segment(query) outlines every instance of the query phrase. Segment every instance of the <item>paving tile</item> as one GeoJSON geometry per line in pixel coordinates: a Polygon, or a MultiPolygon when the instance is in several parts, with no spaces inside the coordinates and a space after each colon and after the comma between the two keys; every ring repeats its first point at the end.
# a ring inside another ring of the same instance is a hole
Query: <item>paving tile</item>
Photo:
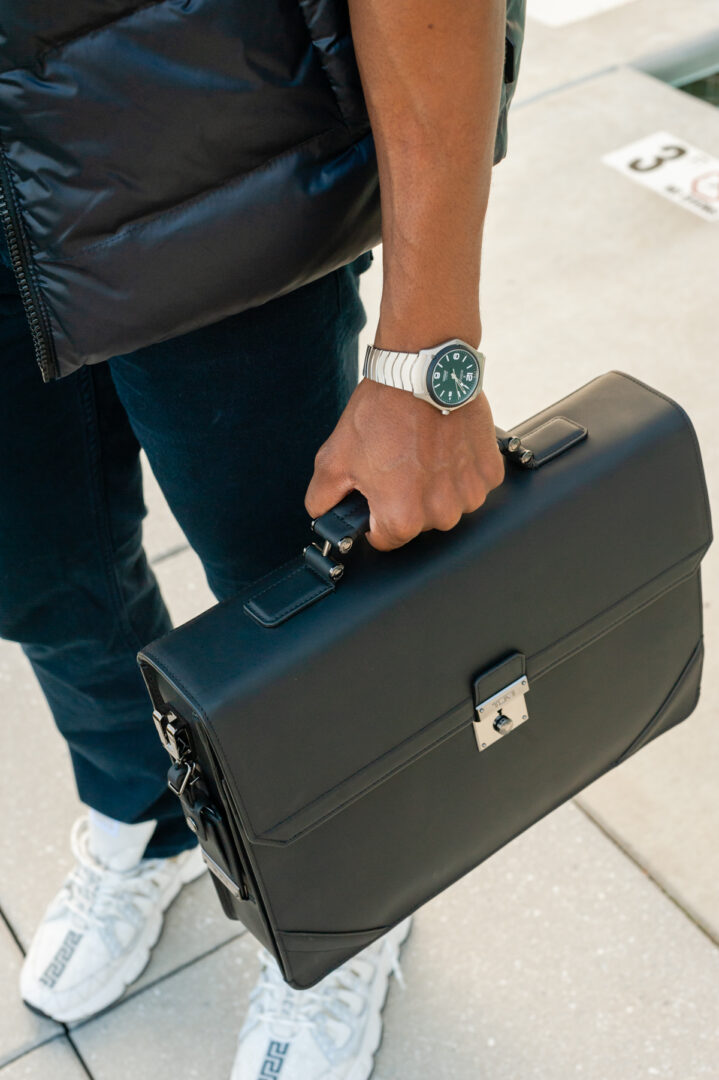
{"type": "MultiPolygon", "coordinates": [[[[623,369],[676,398],[688,411],[699,433],[713,505],[719,505],[719,447],[715,436],[719,391],[716,369],[719,311],[716,302],[716,267],[719,254],[719,225],[704,222],[602,165],[601,155],[652,131],[667,130],[716,155],[719,151],[718,110],[642,74],[626,69],[535,103],[516,114],[511,155],[496,169],[485,238],[482,291],[488,394],[498,424],[507,428],[608,369],[623,369]]],[[[719,592],[719,550],[715,544],[703,562],[707,655],[702,701],[694,716],[598,783],[581,800],[651,873],[719,939],[719,845],[715,842],[719,808],[715,779],[719,772],[719,728],[714,720],[719,692],[719,592]]]]}
{"type": "Polygon", "coordinates": [[[2,1069],[2,1080],[87,1080],[87,1074],[66,1038],[60,1037],[16,1060],[2,1069]]]}
{"type": "MultiPolygon", "coordinates": [[[[420,911],[401,960],[407,990],[393,983],[388,1001],[385,1036],[378,1056],[376,1080],[394,1080],[408,1076],[438,1080],[559,1080],[580,1074],[584,1080],[624,1080],[645,1077],[715,1080],[719,1046],[719,956],[706,937],[575,807],[568,804],[420,911]]],[[[255,944],[248,934],[108,1013],[74,1030],[74,1038],[96,1080],[123,1080],[128,1075],[165,1076],[172,1062],[183,1062],[183,1080],[227,1080],[235,1048],[235,1040],[258,969],[255,944]]]]}
{"type": "Polygon", "coordinates": [[[375,1080],[414,1076],[436,1080],[559,1080],[580,1075],[583,1080],[623,1080],[648,1077],[715,1080],[719,1048],[719,956],[709,941],[570,804],[557,811],[421,911],[402,958],[407,991],[393,990],[387,1009],[387,1027],[375,1080]]]}
{"type": "Polygon", "coordinates": [[[4,923],[0,920],[0,1001],[3,1005],[0,1009],[0,1066],[52,1038],[62,1031],[61,1027],[53,1022],[37,1015],[24,1005],[19,995],[18,982],[23,955],[4,923]]]}
{"type": "Polygon", "coordinates": [[[707,452],[714,454],[714,428],[716,373],[714,353],[719,317],[714,297],[718,228],[627,179],[601,162],[601,155],[655,131],[667,130],[719,156],[719,117],[716,108],[634,70],[624,69],[535,103],[516,113],[511,155],[495,169],[485,232],[482,281],[483,345],[487,352],[487,386],[498,422],[505,427],[599,373],[616,367],[656,382],[688,404],[707,452]]]}
{"type": "Polygon", "coordinates": [[[527,0],[527,16],[549,26],[562,26],[595,16],[615,7],[622,6],[628,3],[635,3],[637,0],[527,0]]]}
{"type": "Polygon", "coordinates": [[[129,1075],[140,1078],[174,1076],[179,1066],[182,1080],[228,1080],[239,1031],[250,992],[258,974],[257,943],[246,935],[143,992],[109,1012],[74,1029],[73,1037],[95,1080],[125,1080],[129,1075]]]}
{"type": "MultiPolygon", "coordinates": [[[[611,66],[632,61],[637,58],[674,48],[719,28],[719,0],[635,0],[565,25],[554,27],[531,17],[533,0],[529,0],[525,44],[515,101],[519,104],[537,95],[611,66]]],[[[588,3],[579,3],[578,7],[588,10],[588,3]]],[[[541,13],[541,3],[536,10],[541,13]]],[[[567,6],[575,6],[568,0],[567,6]]]]}
{"type": "Polygon", "coordinates": [[[716,615],[712,613],[712,634],[707,639],[708,654],[703,681],[703,694],[699,707],[684,725],[667,733],[629,761],[586,789],[577,802],[684,908],[719,944],[719,857],[717,839],[719,816],[717,781],[719,774],[719,740],[716,732],[719,695],[719,671],[716,615]]]}

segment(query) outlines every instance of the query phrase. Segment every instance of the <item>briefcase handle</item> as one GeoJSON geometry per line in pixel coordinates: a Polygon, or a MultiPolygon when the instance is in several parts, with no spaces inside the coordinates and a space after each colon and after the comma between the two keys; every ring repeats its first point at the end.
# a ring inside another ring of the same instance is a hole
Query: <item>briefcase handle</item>
{"type": "MultiPolygon", "coordinates": [[[[366,499],[359,491],[353,491],[332,509],[312,522],[312,530],[323,542],[323,550],[311,544],[304,552],[305,558],[315,570],[326,575],[328,571],[327,562],[330,550],[334,549],[342,555],[349,553],[357,539],[369,530],[369,507],[366,499]]],[[[588,429],[565,417],[557,416],[524,436],[513,435],[496,426],[495,431],[498,447],[508,460],[525,469],[536,468],[586,437],[588,429]]]]}
{"type": "MultiPolygon", "coordinates": [[[[257,582],[243,604],[244,612],[267,629],[277,627],[323,597],[333,592],[344,571],[344,565],[337,556],[346,556],[361,536],[369,530],[369,509],[366,497],[354,490],[332,509],[312,522],[312,529],[319,542],[312,542],[305,547],[301,557],[286,564],[257,582]]],[[[536,469],[586,437],[588,429],[562,416],[556,416],[519,436],[496,428],[497,443],[502,453],[522,470],[536,469]]]]}
{"type": "MultiPolygon", "coordinates": [[[[304,557],[316,571],[327,574],[327,559],[332,548],[342,555],[348,554],[357,540],[369,530],[370,512],[366,497],[357,491],[352,491],[338,505],[311,522],[312,531],[324,542],[324,548],[320,549],[313,545],[305,549],[304,557]]],[[[496,427],[497,442],[500,449],[506,456],[526,466],[530,463],[531,450],[521,447],[521,440],[496,427]]]]}

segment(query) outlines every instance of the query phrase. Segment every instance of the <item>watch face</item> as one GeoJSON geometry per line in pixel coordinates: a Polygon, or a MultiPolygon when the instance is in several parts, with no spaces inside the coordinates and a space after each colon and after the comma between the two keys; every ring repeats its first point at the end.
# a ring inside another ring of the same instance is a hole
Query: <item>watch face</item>
{"type": "Polygon", "coordinates": [[[451,408],[463,404],[473,393],[477,386],[480,374],[479,364],[474,354],[464,347],[457,345],[447,347],[435,355],[429,367],[427,375],[427,387],[432,398],[445,408],[451,408]]]}

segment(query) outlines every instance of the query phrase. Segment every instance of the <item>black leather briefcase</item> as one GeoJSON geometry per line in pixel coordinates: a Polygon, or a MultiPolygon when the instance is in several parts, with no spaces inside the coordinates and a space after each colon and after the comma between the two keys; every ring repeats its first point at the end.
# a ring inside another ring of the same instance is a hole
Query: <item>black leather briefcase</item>
{"type": "Polygon", "coordinates": [[[675,402],[626,375],[610,372],[499,438],[508,459],[505,483],[450,533],[427,532],[396,552],[379,554],[360,538],[367,507],[356,495],[314,524],[317,543],[269,577],[148,645],[138,657],[152,699],[157,728],[173,760],[168,779],[201,843],[226,915],[239,919],[276,956],[286,980],[295,988],[308,988],[546,814],[690,714],[697,703],[703,658],[700,562],[711,541],[710,517],[699,449],[691,423],[675,402]]]}

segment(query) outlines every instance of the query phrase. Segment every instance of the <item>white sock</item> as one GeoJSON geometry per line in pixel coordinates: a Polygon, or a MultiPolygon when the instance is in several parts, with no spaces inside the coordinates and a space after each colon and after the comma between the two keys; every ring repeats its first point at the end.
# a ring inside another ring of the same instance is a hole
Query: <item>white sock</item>
{"type": "Polygon", "coordinates": [[[156,820],[134,824],[128,824],[117,821],[89,807],[89,838],[88,845],[91,855],[109,869],[120,871],[128,870],[137,865],[143,856],[146,847],[155,829],[156,820]]]}

